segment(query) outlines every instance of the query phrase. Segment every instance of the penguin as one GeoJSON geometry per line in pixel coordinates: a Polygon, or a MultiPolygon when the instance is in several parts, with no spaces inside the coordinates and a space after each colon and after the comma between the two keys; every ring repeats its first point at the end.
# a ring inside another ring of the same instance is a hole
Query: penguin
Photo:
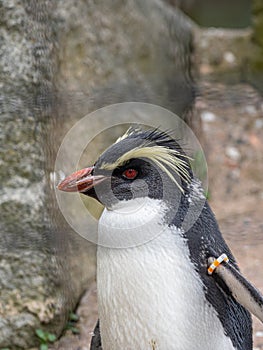
{"type": "Polygon", "coordinates": [[[73,173],[59,183],[58,189],[67,192],[78,192],[94,198],[105,206],[98,223],[97,278],[99,320],[95,328],[90,349],[117,350],[132,349],[155,350],[252,350],[252,328],[251,311],[263,322],[263,298],[260,292],[241,275],[236,260],[223,238],[214,215],[204,195],[201,183],[195,176],[191,168],[191,162],[178,141],[167,133],[157,129],[131,128],[103,153],[94,165],[73,173]]]}

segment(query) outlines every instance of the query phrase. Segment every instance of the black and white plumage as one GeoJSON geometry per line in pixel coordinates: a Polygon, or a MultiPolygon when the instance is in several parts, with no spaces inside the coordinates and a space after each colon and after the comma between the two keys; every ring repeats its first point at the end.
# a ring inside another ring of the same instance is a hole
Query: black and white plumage
{"type": "MultiPolygon", "coordinates": [[[[213,214],[203,195],[199,181],[194,177],[187,157],[177,142],[164,133],[157,130],[146,131],[131,129],[103,153],[93,167],[87,168],[77,172],[68,177],[59,184],[59,189],[66,191],[77,191],[97,199],[106,206],[99,222],[99,243],[97,257],[97,274],[99,314],[100,321],[95,328],[91,349],[115,350],[134,349],[165,350],[169,349],[180,350],[252,350],[252,328],[250,314],[241,304],[249,308],[244,300],[251,297],[250,304],[256,307],[262,318],[262,296],[258,293],[242,293],[239,299],[234,292],[236,277],[234,271],[239,271],[234,258],[223,238],[213,214]],[[233,267],[231,272],[219,274],[220,269],[210,277],[207,273],[208,261],[225,252],[230,259],[229,266],[233,267]],[[195,218],[195,207],[202,208],[195,218]],[[190,220],[194,223],[188,227],[185,223],[190,220]]],[[[253,287],[247,282],[246,290],[253,287]]]]}

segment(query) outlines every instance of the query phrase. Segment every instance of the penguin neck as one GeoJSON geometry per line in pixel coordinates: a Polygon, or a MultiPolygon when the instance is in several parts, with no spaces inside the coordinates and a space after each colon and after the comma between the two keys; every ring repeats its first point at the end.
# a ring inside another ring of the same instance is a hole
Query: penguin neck
{"type": "Polygon", "coordinates": [[[230,350],[234,349],[230,340],[224,336],[224,331],[215,311],[206,301],[202,282],[191,260],[188,245],[182,231],[178,228],[165,222],[167,207],[163,201],[146,198],[131,201],[111,210],[105,209],[99,223],[99,233],[101,241],[108,243],[107,247],[99,246],[97,256],[97,276],[99,312],[102,346],[104,350],[139,349],[193,349],[193,339],[195,339],[195,350],[221,349],[230,350]],[[113,248],[114,239],[106,240],[106,236],[120,235],[117,241],[120,247],[119,238],[130,234],[134,240],[127,239],[120,249],[113,248]],[[200,323],[200,314],[205,319],[200,323]],[[144,240],[137,241],[142,235],[144,240]]]}
{"type": "Polygon", "coordinates": [[[143,197],[130,200],[120,201],[108,210],[106,207],[99,221],[98,234],[98,245],[111,248],[129,248],[138,246],[146,243],[154,239],[161,234],[165,226],[165,220],[168,209],[166,203],[162,200],[152,199],[148,197],[143,197]]]}

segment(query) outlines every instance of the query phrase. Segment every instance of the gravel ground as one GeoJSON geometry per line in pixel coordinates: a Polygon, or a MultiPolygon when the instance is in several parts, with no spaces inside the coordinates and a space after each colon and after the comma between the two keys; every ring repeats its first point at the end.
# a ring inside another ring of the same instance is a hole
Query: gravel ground
{"type": "MultiPolygon", "coordinates": [[[[243,274],[263,292],[263,273],[261,267],[263,263],[263,158],[263,101],[251,87],[244,85],[228,86],[205,83],[201,88],[202,97],[198,98],[196,102],[196,110],[202,117],[204,136],[204,147],[207,155],[209,174],[209,188],[210,202],[218,220],[224,236],[237,259],[243,274]]],[[[83,297],[77,310],[80,319],[77,325],[80,331],[79,335],[72,335],[69,331],[55,344],[52,350],[88,350],[92,331],[97,319],[96,288],[95,283],[83,297]]],[[[263,350],[263,326],[259,321],[254,320],[254,350],[263,350]]]]}

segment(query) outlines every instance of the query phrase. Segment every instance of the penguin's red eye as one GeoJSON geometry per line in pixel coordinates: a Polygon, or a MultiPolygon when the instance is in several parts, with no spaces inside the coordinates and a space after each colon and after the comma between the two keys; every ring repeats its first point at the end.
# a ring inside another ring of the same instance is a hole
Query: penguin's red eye
{"type": "Polygon", "coordinates": [[[126,169],[122,174],[123,177],[127,179],[131,180],[135,179],[138,174],[138,171],[134,169],[126,169]]]}

